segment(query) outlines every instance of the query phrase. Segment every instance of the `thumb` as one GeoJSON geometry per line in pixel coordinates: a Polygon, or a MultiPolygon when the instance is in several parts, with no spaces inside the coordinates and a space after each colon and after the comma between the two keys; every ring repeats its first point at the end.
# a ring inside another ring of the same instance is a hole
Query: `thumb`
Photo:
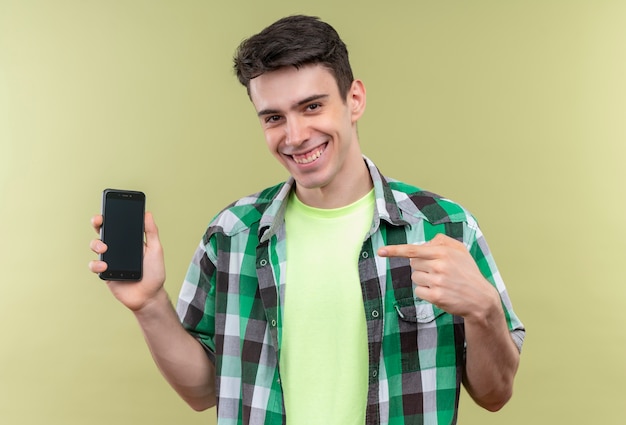
{"type": "Polygon", "coordinates": [[[426,244],[435,246],[440,245],[448,245],[452,243],[453,239],[446,235],[442,233],[437,233],[432,239],[427,242],[426,243],[426,244]]]}
{"type": "Polygon", "coordinates": [[[158,229],[151,212],[146,212],[144,220],[144,225],[146,236],[146,241],[147,245],[152,245],[159,242],[158,229]]]}

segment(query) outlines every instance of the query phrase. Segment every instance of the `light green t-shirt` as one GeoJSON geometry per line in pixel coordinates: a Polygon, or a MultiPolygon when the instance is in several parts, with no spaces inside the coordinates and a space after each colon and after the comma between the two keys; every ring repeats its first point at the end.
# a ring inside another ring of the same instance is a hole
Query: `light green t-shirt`
{"type": "Polygon", "coordinates": [[[287,420],[290,425],[358,425],[365,423],[368,381],[368,352],[366,323],[358,270],[358,257],[364,240],[372,221],[375,199],[373,190],[354,204],[336,209],[318,209],[302,204],[293,193],[288,202],[285,216],[287,237],[287,265],[280,367],[287,420]]]}

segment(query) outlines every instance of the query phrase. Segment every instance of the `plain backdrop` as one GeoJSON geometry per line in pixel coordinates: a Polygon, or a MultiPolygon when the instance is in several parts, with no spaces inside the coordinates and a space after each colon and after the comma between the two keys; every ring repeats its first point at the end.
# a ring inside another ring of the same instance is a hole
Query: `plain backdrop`
{"type": "Polygon", "coordinates": [[[216,411],[193,413],[169,388],[153,364],[133,316],[114,300],[104,284],[88,271],[89,241],[95,236],[88,219],[100,210],[101,191],[107,187],[144,191],[159,226],[166,254],[167,290],[175,300],[190,258],[209,220],[229,202],[285,179],[285,172],[268,153],[253,109],[231,70],[233,49],[244,39],[282,16],[299,13],[318,15],[336,27],[348,45],[355,74],[366,83],[369,106],[359,126],[362,149],[386,174],[454,199],[476,214],[502,272],[517,312],[528,330],[513,400],[495,415],[478,409],[464,392],[460,408],[460,424],[621,424],[625,421],[626,337],[624,323],[626,240],[626,171],[626,2],[617,0],[443,1],[268,1],[0,0],[0,424],[214,424],[216,411]]]}

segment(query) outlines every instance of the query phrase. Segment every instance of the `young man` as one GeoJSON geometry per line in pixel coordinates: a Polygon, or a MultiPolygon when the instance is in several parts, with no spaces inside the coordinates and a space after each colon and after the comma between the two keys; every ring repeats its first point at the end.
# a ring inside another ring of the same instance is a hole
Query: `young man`
{"type": "MultiPolygon", "coordinates": [[[[461,383],[478,404],[495,412],[510,399],[525,330],[515,314],[486,242],[474,218],[457,203],[385,177],[360,150],[356,125],[365,110],[366,95],[363,83],[352,75],[346,47],[332,27],[314,17],[294,16],[282,19],[241,44],[235,58],[235,69],[257,112],[270,151],[292,176],[288,181],[233,203],[211,222],[192,261],[179,298],[177,316],[163,288],[165,277],[161,247],[153,217],[147,213],[144,279],[136,284],[108,282],[114,295],[136,315],[158,367],[176,391],[196,410],[217,405],[218,424],[432,424],[455,424],[461,383]]],[[[99,254],[107,248],[100,240],[93,240],[92,249],[99,254]]],[[[95,273],[105,270],[105,264],[94,260],[89,267],[95,273]]],[[[92,219],[96,230],[101,226],[102,216],[92,219]]]]}

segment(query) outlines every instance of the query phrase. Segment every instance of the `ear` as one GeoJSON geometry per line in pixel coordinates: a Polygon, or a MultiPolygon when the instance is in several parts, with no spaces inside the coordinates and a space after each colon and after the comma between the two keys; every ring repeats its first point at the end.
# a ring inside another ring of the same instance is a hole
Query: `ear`
{"type": "Polygon", "coordinates": [[[365,110],[366,104],[366,92],[364,84],[361,80],[357,79],[353,81],[347,96],[347,103],[350,110],[353,124],[355,123],[360,119],[363,114],[365,110]]]}

